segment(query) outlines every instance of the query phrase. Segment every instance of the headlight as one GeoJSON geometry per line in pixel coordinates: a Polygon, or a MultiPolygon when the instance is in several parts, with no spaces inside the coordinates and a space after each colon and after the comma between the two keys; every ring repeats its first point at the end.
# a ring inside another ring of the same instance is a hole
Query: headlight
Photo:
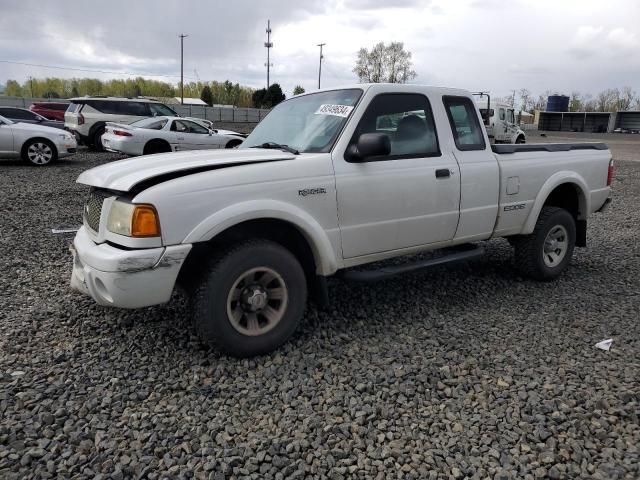
{"type": "Polygon", "coordinates": [[[59,137],[60,138],[64,140],[72,140],[72,139],[71,135],[67,134],[60,134],[59,137]]]}
{"type": "Polygon", "coordinates": [[[110,232],[131,237],[155,237],[160,236],[160,227],[158,215],[156,209],[152,205],[146,204],[133,204],[117,200],[112,203],[108,217],[107,224],[107,228],[110,232]]]}

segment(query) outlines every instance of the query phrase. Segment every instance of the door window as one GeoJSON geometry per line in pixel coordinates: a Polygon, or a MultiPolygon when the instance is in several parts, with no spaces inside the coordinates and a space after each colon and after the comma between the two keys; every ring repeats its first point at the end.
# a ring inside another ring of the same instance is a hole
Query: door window
{"type": "Polygon", "coordinates": [[[500,120],[505,120],[505,112],[504,108],[500,108],[499,111],[499,116],[500,120]]]}
{"type": "MultiPolygon", "coordinates": [[[[475,105],[469,98],[465,97],[445,96],[443,100],[446,109],[456,146],[460,151],[477,150],[484,150],[486,146],[482,129],[478,118],[478,114],[475,105]]],[[[504,113],[504,109],[500,109],[501,115],[504,113]]]]}
{"type": "Polygon", "coordinates": [[[508,123],[514,124],[515,123],[514,116],[514,110],[508,108],[507,113],[506,119],[508,123]]]}
{"type": "Polygon", "coordinates": [[[194,122],[189,121],[185,120],[175,120],[170,130],[176,131],[182,133],[208,134],[209,134],[209,130],[202,126],[194,122]]]}
{"type": "Polygon", "coordinates": [[[431,109],[428,99],[423,95],[417,94],[382,94],[377,96],[372,100],[360,121],[350,143],[356,144],[360,135],[367,133],[381,133],[389,136],[391,147],[391,152],[389,156],[381,158],[389,160],[397,159],[440,156],[440,153],[435,126],[431,109]]]}

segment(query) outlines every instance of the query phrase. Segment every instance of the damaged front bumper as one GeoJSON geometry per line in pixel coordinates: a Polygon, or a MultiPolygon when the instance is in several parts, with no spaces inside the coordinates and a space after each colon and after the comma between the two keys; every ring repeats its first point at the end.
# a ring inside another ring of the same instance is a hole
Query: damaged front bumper
{"type": "Polygon", "coordinates": [[[167,302],[171,297],[179,271],[192,246],[188,244],[137,250],[126,250],[117,248],[107,244],[96,244],[89,236],[84,226],[77,233],[71,248],[73,255],[73,270],[71,278],[71,288],[90,296],[100,305],[127,308],[137,308],[155,305],[167,302]]]}

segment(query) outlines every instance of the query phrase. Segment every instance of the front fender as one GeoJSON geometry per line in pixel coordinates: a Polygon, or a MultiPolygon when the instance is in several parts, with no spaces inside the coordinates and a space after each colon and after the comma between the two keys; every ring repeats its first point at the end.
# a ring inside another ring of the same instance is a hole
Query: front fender
{"type": "Polygon", "coordinates": [[[328,235],[322,227],[311,215],[299,208],[284,202],[273,200],[253,200],[232,205],[216,212],[204,220],[191,231],[182,242],[185,243],[194,243],[208,241],[229,228],[246,221],[262,219],[276,219],[288,222],[298,228],[308,242],[314,256],[317,275],[330,275],[336,272],[338,268],[338,260],[328,235]]]}
{"type": "Polygon", "coordinates": [[[585,193],[589,191],[586,181],[580,175],[575,172],[567,171],[560,171],[552,175],[543,185],[535,199],[534,204],[525,222],[522,232],[522,234],[531,234],[535,227],[537,220],[546,200],[554,189],[559,186],[566,183],[572,184],[578,191],[580,219],[586,219],[590,209],[590,197],[585,193]]]}

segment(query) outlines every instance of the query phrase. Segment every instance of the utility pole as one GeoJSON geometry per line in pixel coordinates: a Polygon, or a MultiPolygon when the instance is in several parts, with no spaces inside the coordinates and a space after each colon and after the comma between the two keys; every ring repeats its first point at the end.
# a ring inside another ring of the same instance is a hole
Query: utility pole
{"type": "Polygon", "coordinates": [[[31,97],[33,97],[33,78],[30,76],[29,75],[30,89],[31,97]]]}
{"type": "Polygon", "coordinates": [[[182,34],[179,35],[179,36],[181,43],[181,74],[180,78],[181,78],[180,84],[181,94],[181,105],[185,104],[184,103],[184,92],[183,71],[183,46],[184,38],[188,37],[188,35],[182,34]]]}
{"type": "Polygon", "coordinates": [[[266,30],[267,36],[267,42],[264,43],[264,45],[267,49],[267,61],[265,65],[266,65],[267,69],[267,90],[268,90],[270,83],[270,68],[272,65],[270,62],[270,50],[273,46],[273,44],[270,40],[270,35],[272,31],[270,27],[270,20],[268,20],[268,25],[266,30]]]}
{"type": "Polygon", "coordinates": [[[325,43],[321,43],[321,44],[316,45],[320,47],[319,64],[318,83],[318,89],[322,88],[321,87],[321,71],[323,56],[323,46],[327,44],[325,43]]]}

